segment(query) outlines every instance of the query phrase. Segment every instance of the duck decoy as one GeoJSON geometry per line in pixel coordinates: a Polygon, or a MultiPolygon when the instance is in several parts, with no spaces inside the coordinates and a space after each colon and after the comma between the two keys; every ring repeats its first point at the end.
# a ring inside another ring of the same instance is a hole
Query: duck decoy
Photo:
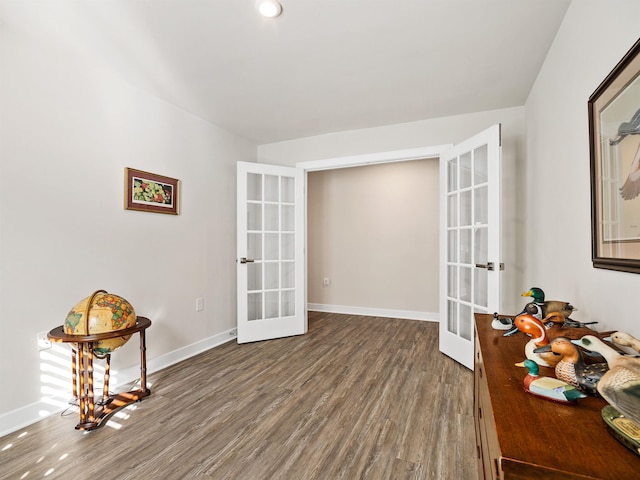
{"type": "Polygon", "coordinates": [[[640,354],[640,340],[625,332],[618,331],[603,339],[609,341],[620,347],[627,347],[631,349],[637,353],[635,354],[640,354]]]}
{"type": "Polygon", "coordinates": [[[602,409],[601,414],[607,430],[614,438],[636,454],[640,456],[640,438],[638,435],[638,428],[636,425],[610,405],[607,405],[602,409]]]}
{"type": "Polygon", "coordinates": [[[542,311],[542,318],[546,317],[551,313],[556,312],[562,315],[567,320],[572,313],[573,312],[578,310],[568,302],[553,300],[545,300],[545,293],[540,287],[532,287],[521,295],[524,296],[528,296],[533,298],[535,303],[541,307],[542,311]]]}
{"type": "Polygon", "coordinates": [[[538,319],[542,319],[542,311],[541,307],[533,302],[528,302],[525,306],[522,311],[515,316],[511,317],[511,326],[502,336],[510,336],[517,332],[518,332],[518,328],[513,324],[513,320],[518,316],[526,313],[531,315],[538,319]]]}
{"type": "Polygon", "coordinates": [[[493,317],[491,324],[492,328],[498,330],[508,330],[512,329],[513,325],[513,317],[508,316],[500,315],[496,312],[494,312],[493,317]]]}
{"type": "Polygon", "coordinates": [[[607,362],[586,364],[581,354],[579,349],[569,338],[563,337],[557,337],[550,341],[548,345],[535,349],[534,353],[540,353],[550,351],[559,356],[560,360],[555,367],[555,374],[557,379],[567,382],[585,393],[596,396],[600,396],[597,390],[596,386],[602,377],[608,370],[608,366],[607,362]]]}
{"type": "Polygon", "coordinates": [[[555,378],[543,376],[539,376],[539,368],[537,363],[530,359],[527,359],[522,362],[515,365],[524,367],[528,369],[528,373],[523,382],[525,392],[529,393],[540,398],[562,404],[573,405],[577,404],[577,400],[587,396],[578,390],[573,386],[561,380],[555,378]]]}
{"type": "Polygon", "coordinates": [[[608,403],[631,421],[640,429],[640,357],[621,354],[598,338],[592,335],[586,335],[579,340],[583,348],[600,353],[608,363],[609,369],[602,377],[597,384],[597,390],[608,403]]]}
{"type": "Polygon", "coordinates": [[[545,316],[542,321],[545,326],[551,326],[557,323],[562,328],[592,328],[588,326],[598,323],[597,321],[585,322],[579,322],[567,317],[561,312],[551,312],[545,316]]]}
{"type": "Polygon", "coordinates": [[[555,367],[560,360],[560,356],[550,352],[535,353],[534,350],[540,347],[543,347],[549,344],[549,340],[546,329],[540,320],[529,314],[521,314],[514,319],[514,323],[518,330],[531,336],[531,340],[525,345],[525,354],[527,358],[532,360],[541,366],[555,367]]]}

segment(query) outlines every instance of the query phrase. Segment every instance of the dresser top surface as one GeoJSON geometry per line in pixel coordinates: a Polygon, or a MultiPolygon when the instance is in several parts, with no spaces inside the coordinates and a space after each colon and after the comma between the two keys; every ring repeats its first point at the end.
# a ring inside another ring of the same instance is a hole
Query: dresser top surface
{"type": "MultiPolygon", "coordinates": [[[[575,472],[587,478],[617,479],[640,478],[640,458],[617,441],[607,432],[600,413],[606,402],[602,399],[590,396],[581,400],[574,406],[560,404],[538,398],[524,392],[523,380],[527,373],[527,369],[514,365],[525,359],[524,347],[531,338],[520,332],[508,337],[503,336],[503,332],[491,328],[492,315],[476,314],[476,324],[477,340],[480,347],[504,468],[508,462],[522,463],[560,472],[575,472]]],[[[593,331],[585,329],[565,329],[555,325],[549,332],[549,337],[563,336],[578,338],[593,331]]],[[[540,367],[539,375],[555,377],[554,368],[540,367]]]]}

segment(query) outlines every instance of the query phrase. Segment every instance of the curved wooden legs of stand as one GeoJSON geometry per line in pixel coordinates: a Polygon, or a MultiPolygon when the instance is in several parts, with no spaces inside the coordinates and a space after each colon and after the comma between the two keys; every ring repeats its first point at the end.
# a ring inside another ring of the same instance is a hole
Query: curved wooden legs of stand
{"type": "Polygon", "coordinates": [[[74,400],[79,400],[79,408],[80,420],[75,428],[81,430],[91,430],[101,426],[118,410],[126,406],[139,401],[151,394],[146,385],[146,355],[145,330],[139,330],[140,336],[140,385],[139,389],[113,395],[109,394],[110,367],[111,355],[105,355],[105,370],[103,384],[103,395],[96,405],[94,391],[94,341],[82,341],[77,343],[77,348],[73,348],[72,355],[72,371],[73,393],[74,400]]]}

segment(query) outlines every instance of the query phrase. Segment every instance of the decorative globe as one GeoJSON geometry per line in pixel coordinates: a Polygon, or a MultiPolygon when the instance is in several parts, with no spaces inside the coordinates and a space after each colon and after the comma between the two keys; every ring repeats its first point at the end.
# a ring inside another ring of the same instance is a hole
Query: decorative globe
{"type": "MultiPolygon", "coordinates": [[[[63,326],[64,333],[70,335],[84,335],[104,333],[125,329],[134,326],[136,322],[136,316],[133,306],[125,299],[117,295],[111,294],[103,290],[99,290],[77,303],[68,314],[63,326]]],[[[103,357],[125,344],[132,335],[112,338],[95,342],[93,349],[95,356],[103,357]]]]}

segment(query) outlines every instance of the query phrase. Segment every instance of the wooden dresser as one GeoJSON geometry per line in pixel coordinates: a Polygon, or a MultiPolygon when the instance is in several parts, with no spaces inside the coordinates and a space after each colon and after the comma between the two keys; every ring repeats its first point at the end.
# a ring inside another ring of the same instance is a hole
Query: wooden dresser
{"type": "MultiPolygon", "coordinates": [[[[514,365],[524,359],[524,347],[530,338],[519,332],[509,337],[502,337],[503,332],[491,328],[492,315],[476,314],[475,378],[474,393],[474,414],[480,478],[491,479],[591,479],[640,480],[640,458],[615,440],[606,430],[599,411],[607,404],[600,398],[590,397],[580,400],[577,406],[562,405],[534,397],[523,390],[523,380],[527,373],[526,369],[514,365]]],[[[586,333],[584,329],[563,329],[562,335],[577,339],[586,333]]],[[[540,375],[555,376],[552,368],[540,367],[540,375]]]]}

